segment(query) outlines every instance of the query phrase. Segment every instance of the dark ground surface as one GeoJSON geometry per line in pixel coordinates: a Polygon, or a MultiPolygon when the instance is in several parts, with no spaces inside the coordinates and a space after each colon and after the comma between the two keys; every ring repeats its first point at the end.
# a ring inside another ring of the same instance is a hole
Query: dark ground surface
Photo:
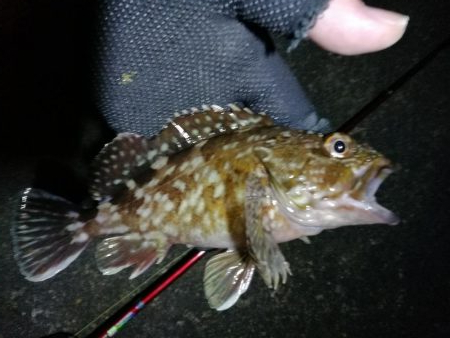
{"type": "MultiPolygon", "coordinates": [[[[344,228],[326,232],[312,239],[311,246],[296,240],[281,246],[290,264],[294,275],[273,297],[257,276],[250,289],[231,310],[220,313],[210,310],[204,297],[202,284],[203,260],[152,303],[117,336],[124,337],[413,337],[429,338],[450,337],[450,167],[449,163],[450,47],[445,49],[379,107],[355,129],[355,137],[366,141],[400,164],[402,169],[387,180],[378,194],[380,201],[401,216],[403,222],[395,227],[379,225],[344,228]]],[[[70,10],[51,1],[42,1],[37,5],[19,1],[7,14],[12,20],[2,20],[0,35],[4,52],[0,53],[1,90],[0,183],[0,337],[39,337],[60,331],[77,332],[150,275],[129,282],[127,273],[104,277],[96,269],[92,246],[69,268],[50,281],[36,284],[26,281],[19,273],[13,258],[9,230],[18,201],[18,191],[33,184],[80,199],[85,192],[84,180],[87,164],[101,144],[111,136],[88,99],[84,61],[88,51],[83,50],[83,38],[78,25],[84,9],[81,4],[70,10]]],[[[377,1],[369,3],[402,11],[412,16],[409,29],[402,41],[393,48],[372,55],[349,57],[332,55],[306,43],[287,57],[298,77],[320,112],[338,126],[354,114],[450,35],[450,3],[446,1],[377,1]]]]}

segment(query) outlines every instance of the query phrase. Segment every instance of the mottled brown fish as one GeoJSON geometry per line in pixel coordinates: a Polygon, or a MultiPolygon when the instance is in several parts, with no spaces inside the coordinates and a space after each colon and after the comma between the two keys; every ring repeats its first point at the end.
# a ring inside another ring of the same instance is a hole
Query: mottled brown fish
{"type": "Polygon", "coordinates": [[[96,211],[80,209],[68,201],[37,189],[27,189],[24,194],[18,220],[12,230],[14,245],[21,272],[31,281],[41,281],[52,277],[74,261],[94,237],[110,235],[97,245],[96,257],[99,269],[104,274],[114,274],[128,267],[133,267],[130,279],[138,276],[154,263],[163,259],[171,245],[180,243],[200,247],[227,248],[226,252],[214,256],[206,265],[204,280],[206,296],[211,307],[220,310],[229,309],[247,289],[256,268],[268,286],[276,289],[280,281],[284,283],[290,270],[277,243],[318,234],[323,230],[348,225],[381,223],[396,224],[399,220],[393,213],[377,204],[374,195],[380,184],[391,171],[391,162],[370,147],[358,144],[347,135],[339,133],[323,135],[276,126],[268,116],[254,113],[247,109],[231,105],[226,109],[217,106],[207,107],[177,116],[156,137],[149,139],[130,133],[120,134],[100,152],[95,162],[96,169],[92,186],[92,195],[99,203],[96,211]]]}

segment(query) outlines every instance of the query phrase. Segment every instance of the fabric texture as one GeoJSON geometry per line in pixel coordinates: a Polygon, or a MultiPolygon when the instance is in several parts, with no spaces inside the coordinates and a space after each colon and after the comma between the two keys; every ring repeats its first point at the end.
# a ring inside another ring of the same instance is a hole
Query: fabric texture
{"type": "Polygon", "coordinates": [[[101,0],[98,36],[96,43],[97,57],[94,67],[99,106],[109,124],[118,132],[134,132],[148,136],[157,132],[176,111],[205,104],[225,105],[234,102],[239,102],[257,111],[265,111],[279,123],[303,129],[325,130],[328,126],[328,121],[318,118],[312,106],[306,98],[297,81],[275,49],[270,34],[281,34],[291,39],[291,47],[294,48],[312,25],[318,14],[325,8],[327,0],[146,0],[101,0]]]}

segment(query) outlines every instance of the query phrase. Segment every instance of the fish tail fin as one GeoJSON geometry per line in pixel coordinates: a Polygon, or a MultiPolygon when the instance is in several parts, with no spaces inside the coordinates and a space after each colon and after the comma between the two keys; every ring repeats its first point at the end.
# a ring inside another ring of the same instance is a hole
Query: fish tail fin
{"type": "Polygon", "coordinates": [[[35,282],[45,280],[52,277],[64,269],[77,258],[86,247],[90,240],[89,234],[84,231],[86,223],[80,219],[80,209],[70,202],[62,198],[38,189],[28,188],[23,194],[17,220],[11,229],[11,233],[15,254],[21,273],[29,280],[35,282]]]}

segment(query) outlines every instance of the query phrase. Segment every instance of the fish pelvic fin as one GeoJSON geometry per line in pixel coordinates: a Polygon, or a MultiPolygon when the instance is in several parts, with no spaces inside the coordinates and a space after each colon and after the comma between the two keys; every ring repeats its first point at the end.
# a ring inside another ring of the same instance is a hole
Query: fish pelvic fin
{"type": "Polygon", "coordinates": [[[133,266],[133,270],[129,278],[132,279],[138,276],[155,263],[160,263],[164,258],[170,246],[167,242],[163,235],[152,238],[145,238],[138,233],[129,233],[124,235],[107,238],[98,244],[96,252],[96,259],[99,270],[105,275],[115,274],[126,268],[133,266]]]}
{"type": "Polygon", "coordinates": [[[211,308],[221,311],[228,309],[235,304],[241,295],[247,291],[254,273],[255,265],[252,258],[248,255],[233,250],[229,250],[211,258],[206,264],[204,278],[204,287],[205,295],[211,308]]]}
{"type": "Polygon", "coordinates": [[[79,218],[82,213],[80,209],[69,201],[41,190],[28,188],[23,193],[19,212],[16,220],[11,229],[11,233],[15,254],[21,273],[30,281],[36,282],[45,280],[52,277],[64,269],[74,261],[86,247],[91,239],[89,234],[85,230],[86,223],[79,218]]]}

